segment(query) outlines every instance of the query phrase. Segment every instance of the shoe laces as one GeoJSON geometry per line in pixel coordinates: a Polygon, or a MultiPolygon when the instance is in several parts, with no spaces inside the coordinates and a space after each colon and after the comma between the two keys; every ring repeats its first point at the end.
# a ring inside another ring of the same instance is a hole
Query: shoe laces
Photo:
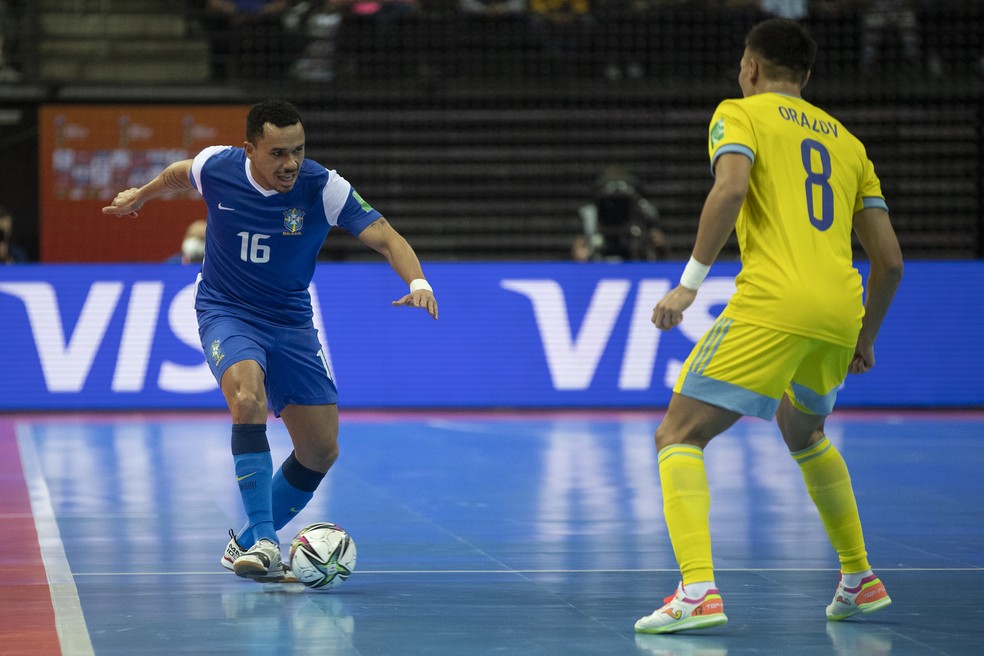
{"type": "Polygon", "coordinates": [[[678,588],[674,592],[674,593],[664,598],[664,604],[668,604],[677,598],[678,595],[685,598],[686,596],[684,592],[682,583],[678,585],[678,588]]]}

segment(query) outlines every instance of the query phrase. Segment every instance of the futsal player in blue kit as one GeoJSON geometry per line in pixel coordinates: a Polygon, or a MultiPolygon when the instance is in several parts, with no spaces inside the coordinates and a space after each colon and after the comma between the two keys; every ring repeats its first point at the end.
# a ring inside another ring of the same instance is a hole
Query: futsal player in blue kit
{"type": "Polygon", "coordinates": [[[204,353],[232,414],[231,445],[240,492],[248,520],[239,533],[231,532],[221,563],[239,576],[262,582],[283,580],[288,570],[282,562],[277,533],[306,505],[339,455],[337,392],[314,325],[309,287],[321,248],[331,226],[340,226],[383,255],[410,290],[392,305],[422,308],[437,320],[438,305],[414,250],[380,213],[367,204],[341,175],[305,158],[305,133],[298,110],[288,102],[272,99],[252,106],[246,118],[246,140],[243,147],[214,146],[203,149],[195,158],[172,163],[145,186],[121,191],[103,213],[118,216],[135,216],[146,201],[167,193],[194,188],[201,193],[208,209],[205,255],[194,300],[204,353]],[[283,420],[293,443],[292,452],[275,473],[266,431],[269,408],[283,420]]]}

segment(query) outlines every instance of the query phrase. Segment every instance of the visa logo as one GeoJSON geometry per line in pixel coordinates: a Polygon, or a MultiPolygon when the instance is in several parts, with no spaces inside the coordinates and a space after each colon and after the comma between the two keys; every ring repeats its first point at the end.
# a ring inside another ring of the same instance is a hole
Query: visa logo
{"type": "MultiPolygon", "coordinates": [[[[55,288],[51,283],[39,281],[0,282],[0,292],[16,297],[25,307],[46,386],[49,392],[74,393],[82,391],[124,295],[126,284],[120,281],[99,281],[90,286],[74,328],[67,334],[55,288]]],[[[166,313],[167,325],[174,337],[195,351],[202,360],[197,364],[182,364],[166,359],[161,360],[156,385],[159,390],[178,393],[204,393],[218,388],[202,352],[194,306],[195,284],[188,285],[176,293],[166,308],[162,307],[164,296],[164,283],[160,281],[140,281],[131,284],[111,384],[112,392],[141,392],[145,389],[155,336],[162,311],[166,313]]],[[[314,284],[310,288],[314,310],[314,323],[321,337],[326,364],[330,365],[320,309],[314,284]]]]}
{"type": "MultiPolygon", "coordinates": [[[[603,279],[598,282],[579,328],[575,331],[572,326],[563,288],[557,281],[549,279],[503,279],[500,284],[503,289],[526,296],[531,303],[554,388],[558,390],[584,390],[590,387],[602,356],[609,344],[614,327],[626,304],[633,282],[625,279],[603,279]]],[[[638,282],[635,300],[632,305],[628,337],[625,344],[619,373],[618,386],[620,390],[648,390],[652,385],[657,352],[662,334],[650,321],[655,304],[676,284],[666,279],[643,279],[638,282]]],[[[677,327],[690,341],[695,342],[711,327],[718,314],[712,310],[725,305],[735,291],[734,279],[729,276],[705,279],[695,302],[684,315],[684,321],[677,327]]],[[[662,378],[667,387],[673,387],[683,361],[672,360],[662,378]]]]}

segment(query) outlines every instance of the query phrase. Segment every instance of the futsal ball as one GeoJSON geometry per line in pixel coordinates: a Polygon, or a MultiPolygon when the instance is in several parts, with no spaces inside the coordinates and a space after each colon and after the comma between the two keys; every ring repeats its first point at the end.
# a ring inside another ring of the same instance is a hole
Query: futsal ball
{"type": "Polygon", "coordinates": [[[331,523],[317,523],[304,527],[291,541],[289,553],[291,571],[298,580],[311,590],[326,591],[337,586],[349,577],[355,568],[357,552],[355,542],[347,532],[339,526],[331,523]]]}

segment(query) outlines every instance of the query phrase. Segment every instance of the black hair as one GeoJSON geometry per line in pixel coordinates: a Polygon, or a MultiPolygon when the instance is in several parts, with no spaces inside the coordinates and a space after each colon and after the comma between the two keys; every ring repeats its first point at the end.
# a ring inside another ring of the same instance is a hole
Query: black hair
{"type": "Polygon", "coordinates": [[[746,35],[745,44],[746,48],[762,56],[769,64],[787,71],[786,76],[792,81],[804,83],[815,61],[817,50],[817,44],[804,27],[793,19],[773,18],[755,25],[746,35]]]}
{"type": "Polygon", "coordinates": [[[254,144],[263,134],[265,124],[270,123],[277,127],[284,127],[294,125],[301,122],[300,114],[296,107],[290,103],[282,100],[268,100],[253,105],[248,112],[246,120],[246,140],[254,144]]]}

